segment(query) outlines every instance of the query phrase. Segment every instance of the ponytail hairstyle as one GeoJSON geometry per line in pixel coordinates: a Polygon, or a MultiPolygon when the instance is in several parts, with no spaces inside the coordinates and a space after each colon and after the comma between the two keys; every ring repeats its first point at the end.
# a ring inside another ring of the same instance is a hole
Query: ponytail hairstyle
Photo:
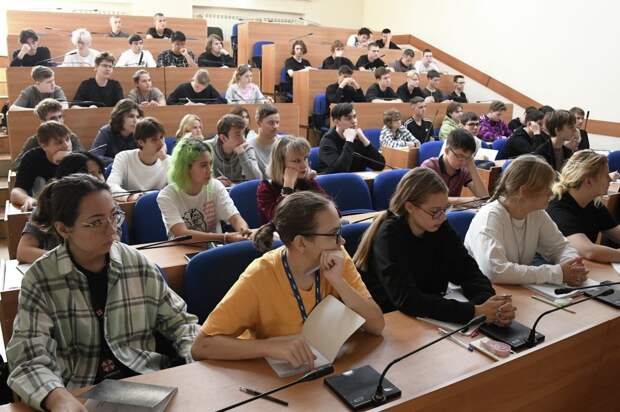
{"type": "Polygon", "coordinates": [[[436,172],[429,168],[417,167],[406,173],[399,182],[391,199],[388,210],[376,216],[372,224],[364,234],[355,254],[353,260],[357,268],[363,271],[367,269],[369,256],[373,240],[377,232],[381,225],[391,214],[405,218],[408,214],[405,204],[408,202],[417,205],[423,204],[429,196],[438,193],[448,194],[448,189],[444,181],[436,172]]]}
{"type": "Polygon", "coordinates": [[[241,77],[247,73],[247,72],[251,72],[251,66],[249,65],[243,65],[243,64],[238,66],[236,70],[234,71],[230,81],[229,82],[228,86],[231,86],[238,83],[241,77]]]}
{"type": "MultiPolygon", "coordinates": [[[[579,189],[585,180],[589,178],[595,178],[603,172],[608,173],[608,160],[606,156],[599,154],[592,150],[582,150],[574,153],[567,161],[563,167],[558,180],[553,186],[553,191],[557,198],[561,199],[563,195],[571,189],[579,189]]],[[[601,198],[600,196],[595,199],[595,204],[601,205],[601,198]]]]}
{"type": "Polygon", "coordinates": [[[38,200],[38,205],[33,213],[32,218],[33,222],[44,231],[51,232],[62,238],[55,228],[55,223],[60,222],[69,227],[73,227],[79,214],[79,207],[82,199],[91,193],[101,191],[110,191],[109,186],[105,183],[88,174],[81,173],[77,173],[52,181],[47,184],[39,195],[38,200]]]}
{"type": "Polygon", "coordinates": [[[525,188],[528,192],[536,192],[551,187],[556,176],[554,169],[540,156],[529,154],[524,154],[513,160],[503,173],[494,193],[489,202],[502,198],[506,198],[518,194],[521,187],[525,188]]]}
{"type": "Polygon", "coordinates": [[[209,158],[212,160],[212,154],[210,146],[201,140],[194,138],[188,136],[178,141],[173,150],[170,165],[168,172],[168,179],[170,183],[175,185],[179,190],[184,191],[188,190],[191,186],[189,170],[194,162],[204,153],[208,153],[209,158]]]}
{"type": "Polygon", "coordinates": [[[316,215],[320,212],[326,210],[331,207],[335,208],[334,203],[329,199],[323,195],[310,191],[301,191],[288,196],[278,205],[272,222],[261,226],[256,232],[253,239],[254,246],[258,251],[263,252],[270,250],[273,243],[274,232],[278,232],[280,238],[285,245],[290,245],[296,236],[303,235],[314,232],[317,224],[316,215]]]}

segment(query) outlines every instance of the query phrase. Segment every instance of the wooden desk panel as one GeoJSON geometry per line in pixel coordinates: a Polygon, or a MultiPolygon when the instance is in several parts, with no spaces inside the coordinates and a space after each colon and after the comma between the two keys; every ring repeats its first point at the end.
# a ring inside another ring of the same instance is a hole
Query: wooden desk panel
{"type": "Polygon", "coordinates": [[[394,168],[413,168],[417,166],[417,161],[419,153],[419,148],[394,148],[383,146],[381,148],[381,154],[385,157],[386,166],[386,170],[390,169],[387,165],[388,165],[394,168]]]}
{"type": "MultiPolygon", "coordinates": [[[[300,114],[301,126],[308,126],[308,119],[312,112],[314,97],[326,91],[327,86],[337,81],[337,70],[315,70],[317,71],[297,72],[293,78],[293,102],[300,105],[300,114]]],[[[359,83],[365,94],[368,87],[376,81],[373,72],[369,72],[355,71],[353,76],[359,83]]],[[[395,92],[399,86],[406,82],[406,73],[391,73],[392,88],[395,92]]],[[[453,82],[451,75],[442,75],[440,86],[442,90],[451,90],[453,82]]],[[[426,87],[427,81],[426,76],[420,76],[420,88],[426,87]]],[[[390,108],[383,104],[384,111],[390,108]]],[[[382,119],[379,126],[372,127],[382,127],[382,119]]],[[[445,113],[445,107],[442,112],[445,113]]],[[[409,113],[410,109],[405,112],[409,113]]]]}
{"type": "MultiPolygon", "coordinates": [[[[185,114],[192,113],[201,117],[205,136],[209,137],[216,134],[216,122],[222,116],[230,112],[232,105],[221,104],[217,105],[195,106],[176,106],[148,107],[144,109],[145,116],[154,116],[164,124],[167,136],[173,136],[178,128],[180,121],[185,114]]],[[[108,123],[111,108],[76,109],[64,110],[65,124],[79,137],[84,147],[90,148],[99,128],[108,123]]],[[[15,158],[28,137],[35,134],[39,124],[38,120],[32,121],[37,118],[31,110],[25,111],[9,111],[9,140],[11,157],[15,158]]],[[[280,112],[280,132],[299,136],[299,110],[296,104],[276,104],[280,112]]],[[[243,105],[250,113],[250,125],[255,131],[257,127],[254,114],[258,105],[243,105]]]]}
{"type": "MultiPolygon", "coordinates": [[[[66,97],[69,101],[73,100],[80,84],[84,80],[94,77],[94,68],[86,67],[59,67],[54,69],[55,81],[58,86],[62,87],[66,97]]],[[[32,85],[33,81],[30,75],[31,68],[25,67],[11,67],[7,69],[7,77],[9,100],[14,101],[25,87],[32,85]]],[[[125,96],[135,87],[132,77],[137,68],[131,67],[118,67],[113,70],[112,78],[120,82],[125,96]]],[[[148,68],[154,87],[158,88],[165,94],[165,79],[164,68],[148,68]]]]}
{"type": "MultiPolygon", "coordinates": [[[[180,84],[191,80],[197,69],[195,68],[190,68],[168,67],[165,73],[166,77],[165,82],[166,95],[169,95],[180,84]]],[[[227,90],[230,81],[235,72],[236,68],[205,68],[209,71],[211,85],[219,92],[221,96],[224,96],[227,90]]],[[[253,80],[260,88],[260,69],[252,69],[253,80]]]]}
{"type": "MultiPolygon", "coordinates": [[[[482,409],[497,411],[584,411],[615,410],[620,382],[617,378],[620,359],[616,351],[620,329],[619,311],[598,302],[587,302],[575,307],[576,314],[558,311],[542,321],[539,330],[546,335],[546,341],[534,348],[523,351],[507,360],[495,362],[477,352],[469,352],[448,341],[443,341],[397,364],[388,373],[386,377],[402,390],[403,396],[376,409],[400,411],[445,411],[452,410],[478,412],[482,409]]],[[[204,361],[128,379],[132,381],[179,387],[179,391],[166,410],[171,412],[202,409],[206,405],[215,410],[246,398],[237,390],[240,385],[263,390],[280,385],[289,380],[279,379],[263,359],[246,361],[204,361]],[[208,391],[203,383],[208,381],[208,391]]],[[[436,327],[409,317],[399,312],[385,314],[386,327],[381,338],[359,332],[346,344],[343,354],[335,363],[335,374],[368,364],[380,371],[393,359],[438,337],[436,327]]],[[[346,411],[346,407],[319,379],[283,391],[277,396],[288,401],[294,410],[315,410],[346,411]]],[[[530,298],[532,291],[518,286],[504,287],[496,286],[497,293],[511,293],[518,309],[517,320],[526,325],[531,325],[539,314],[550,307],[530,298]]],[[[587,262],[592,277],[600,281],[617,277],[610,266],[587,262]]],[[[257,401],[239,410],[271,411],[278,407],[268,402],[257,401]]],[[[2,411],[27,411],[22,403],[1,407],[2,411]]]]}
{"type": "MultiPolygon", "coordinates": [[[[261,77],[262,75],[262,89],[263,93],[273,94],[275,86],[279,84],[280,80],[280,73],[284,67],[284,63],[287,58],[291,57],[291,45],[286,43],[277,43],[262,46],[263,51],[261,77]]],[[[331,55],[331,43],[307,43],[308,52],[304,57],[316,68],[320,67],[324,59],[331,55]]],[[[344,56],[348,58],[355,64],[360,56],[367,54],[367,49],[363,48],[346,47],[344,56]]],[[[402,50],[381,49],[381,53],[386,55],[382,58],[385,63],[390,64],[402,56],[402,50]]],[[[417,53],[414,60],[418,60],[422,57],[417,53]]]]}
{"type": "MultiPolygon", "coordinates": [[[[86,27],[94,36],[102,36],[110,32],[109,19],[110,15],[104,14],[84,13],[50,12],[23,10],[7,10],[7,34],[18,34],[25,28],[33,28],[42,39],[47,33],[56,34],[62,33],[68,36],[77,28],[86,27]]],[[[166,17],[168,28],[178,31],[182,31],[187,37],[206,37],[207,31],[207,23],[205,19],[193,18],[166,17]]],[[[137,16],[121,15],[122,23],[122,31],[129,33],[140,33],[144,35],[148,29],[154,25],[153,16],[137,16]]]]}

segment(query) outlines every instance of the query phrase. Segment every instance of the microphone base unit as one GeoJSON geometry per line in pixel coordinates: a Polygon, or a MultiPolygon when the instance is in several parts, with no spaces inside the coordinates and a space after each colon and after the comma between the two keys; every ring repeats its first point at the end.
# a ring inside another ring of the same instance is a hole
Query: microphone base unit
{"type": "Polygon", "coordinates": [[[349,370],[337,375],[331,376],[324,379],[325,385],[331,389],[350,409],[355,411],[378,406],[389,402],[392,400],[401,396],[401,390],[390,382],[388,379],[384,378],[382,383],[383,393],[383,397],[380,398],[376,396],[376,391],[379,380],[381,376],[373,367],[368,365],[361,367],[349,370]]]}
{"type": "Polygon", "coordinates": [[[513,320],[509,326],[499,326],[492,324],[485,324],[480,327],[480,332],[492,339],[508,344],[512,350],[516,350],[535,346],[544,341],[545,337],[542,333],[536,332],[534,341],[532,342],[528,339],[531,333],[531,329],[518,322],[513,320]]]}
{"type": "Polygon", "coordinates": [[[616,308],[620,310],[620,289],[609,286],[604,288],[605,284],[601,284],[601,288],[596,288],[592,289],[584,290],[584,295],[592,297],[596,300],[616,308]],[[608,289],[614,290],[612,294],[606,295],[600,295],[601,291],[605,290],[608,289]]]}

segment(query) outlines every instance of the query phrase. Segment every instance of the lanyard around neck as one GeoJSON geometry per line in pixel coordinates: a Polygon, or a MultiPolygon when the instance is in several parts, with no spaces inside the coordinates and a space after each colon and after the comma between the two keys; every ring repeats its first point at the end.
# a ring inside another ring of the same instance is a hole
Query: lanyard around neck
{"type": "MultiPolygon", "coordinates": [[[[304,323],[308,316],[301,296],[295,280],[289,266],[286,251],[284,251],[282,255],[282,260],[285,272],[289,281],[293,295],[297,301],[302,319],[304,323]]],[[[315,278],[315,296],[316,302],[315,306],[318,305],[321,299],[320,290],[320,271],[321,270],[317,269],[314,274],[315,278]]]]}

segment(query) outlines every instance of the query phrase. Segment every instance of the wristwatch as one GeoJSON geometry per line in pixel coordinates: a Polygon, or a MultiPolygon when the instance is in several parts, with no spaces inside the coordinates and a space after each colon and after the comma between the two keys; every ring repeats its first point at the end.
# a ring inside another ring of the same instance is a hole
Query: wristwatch
{"type": "Polygon", "coordinates": [[[289,187],[283,187],[281,191],[281,194],[284,195],[289,195],[294,193],[294,189],[289,187]]]}

